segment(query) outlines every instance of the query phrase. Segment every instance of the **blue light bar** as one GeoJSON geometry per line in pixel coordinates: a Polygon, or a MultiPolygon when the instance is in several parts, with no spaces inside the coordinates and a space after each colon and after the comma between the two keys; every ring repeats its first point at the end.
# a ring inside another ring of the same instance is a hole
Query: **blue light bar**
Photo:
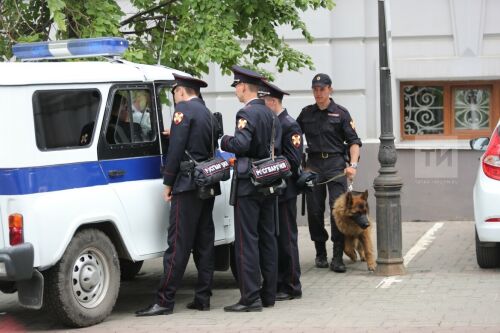
{"type": "Polygon", "coordinates": [[[100,38],[92,38],[54,41],[46,42],[22,43],[15,44],[12,49],[13,53],[17,59],[24,60],[55,59],[87,57],[108,56],[121,56],[127,50],[129,42],[126,39],[117,37],[102,37],[100,38]]]}

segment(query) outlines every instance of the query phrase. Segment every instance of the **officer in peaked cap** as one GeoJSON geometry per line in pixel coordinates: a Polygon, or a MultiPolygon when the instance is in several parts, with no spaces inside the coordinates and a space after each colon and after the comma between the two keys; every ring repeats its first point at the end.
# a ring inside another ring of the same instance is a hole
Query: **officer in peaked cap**
{"type": "MultiPolygon", "coordinates": [[[[168,157],[164,173],[164,200],[171,203],[170,214],[170,222],[168,230],[168,247],[164,255],[164,271],[156,297],[155,303],[144,309],[136,312],[137,316],[148,316],[173,313],[176,290],[179,286],[192,249],[197,263],[198,275],[198,280],[195,290],[194,300],[187,305],[189,309],[205,311],[209,309],[214,267],[214,228],[212,220],[212,212],[214,204],[214,197],[203,200],[198,197],[197,188],[191,175],[193,164],[191,157],[197,161],[203,161],[213,156],[215,144],[217,139],[213,133],[216,121],[202,100],[198,97],[201,87],[208,86],[205,82],[195,78],[174,74],[175,81],[173,92],[176,105],[170,132],[170,142],[167,155],[168,157]]],[[[220,194],[220,186],[216,185],[213,192],[220,194]]]]}
{"type": "Polygon", "coordinates": [[[303,151],[302,132],[300,127],[294,118],[289,115],[287,109],[282,107],[282,102],[284,95],[290,95],[273,84],[263,80],[259,94],[269,108],[278,116],[282,129],[282,155],[287,158],[292,168],[292,176],[287,179],[287,186],[283,193],[279,196],[279,222],[278,249],[278,279],[276,300],[279,301],[297,298],[301,298],[302,294],[300,279],[301,272],[299,262],[297,222],[296,220],[297,212],[297,200],[298,190],[295,184],[298,176],[303,151]]]}
{"type": "MultiPolygon", "coordinates": [[[[350,181],[356,174],[357,163],[359,158],[359,150],[362,144],[356,132],[354,123],[347,109],[337,103],[329,96],[333,93],[332,82],[327,74],[320,73],[315,75],[312,80],[312,90],[316,103],[303,108],[297,120],[303,131],[307,140],[307,168],[317,173],[319,182],[327,181],[337,175],[344,173],[350,181]],[[350,164],[343,158],[346,144],[350,157],[350,164]]],[[[328,189],[329,197],[330,213],[336,199],[347,190],[347,185],[346,176],[314,187],[306,197],[307,202],[308,222],[311,239],[315,242],[316,252],[316,266],[320,268],[328,268],[326,246],[328,235],[324,225],[324,218],[326,191],[328,189]]],[[[347,271],[343,262],[344,236],[338,229],[331,213],[331,239],[333,243],[333,258],[330,264],[330,270],[341,273],[347,271]]]]}
{"type": "Polygon", "coordinates": [[[237,188],[232,188],[236,193],[236,201],[234,205],[235,227],[235,255],[238,280],[241,296],[238,302],[223,309],[228,312],[262,311],[262,307],[272,307],[275,302],[277,277],[277,244],[275,234],[275,197],[260,194],[250,180],[249,174],[251,162],[270,157],[271,140],[274,126],[275,130],[275,151],[280,152],[281,138],[281,127],[270,109],[266,107],[264,101],[258,98],[258,90],[262,76],[255,72],[235,65],[232,69],[234,76],[234,80],[231,86],[235,88],[236,95],[244,107],[237,112],[235,132],[233,136],[225,135],[221,140],[221,149],[235,153],[237,160],[235,167],[235,172],[238,179],[237,188]]]}

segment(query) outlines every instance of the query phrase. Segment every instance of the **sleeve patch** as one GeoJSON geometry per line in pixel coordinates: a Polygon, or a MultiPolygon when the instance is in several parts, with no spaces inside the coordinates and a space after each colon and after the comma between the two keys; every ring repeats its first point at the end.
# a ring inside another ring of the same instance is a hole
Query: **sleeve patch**
{"type": "Polygon", "coordinates": [[[175,112],[174,114],[173,121],[175,125],[177,125],[181,123],[183,121],[184,115],[182,112],[175,112]]]}
{"type": "Polygon", "coordinates": [[[301,144],[301,135],[296,133],[292,135],[291,140],[292,143],[295,148],[299,148],[301,144]]]}
{"type": "Polygon", "coordinates": [[[352,121],[351,119],[350,124],[353,129],[354,131],[355,129],[355,124],[353,120],[352,121]]]}
{"type": "Polygon", "coordinates": [[[237,126],[239,130],[240,130],[246,127],[247,123],[247,120],[242,118],[238,119],[238,121],[237,126]]]}

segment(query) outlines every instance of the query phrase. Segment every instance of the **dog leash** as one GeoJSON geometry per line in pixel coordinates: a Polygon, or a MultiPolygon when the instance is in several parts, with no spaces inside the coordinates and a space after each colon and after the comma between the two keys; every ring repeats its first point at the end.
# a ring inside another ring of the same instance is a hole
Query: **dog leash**
{"type": "MultiPolygon", "coordinates": [[[[343,178],[341,177],[346,176],[345,173],[341,173],[341,174],[336,175],[325,181],[324,182],[316,183],[315,186],[317,185],[321,185],[326,184],[335,180],[338,179],[343,178]]],[[[353,183],[352,181],[348,181],[347,191],[350,192],[352,192],[353,188],[353,183]]]]}
{"type": "Polygon", "coordinates": [[[316,186],[317,185],[321,185],[326,184],[333,181],[343,177],[345,176],[345,173],[340,173],[342,174],[339,174],[330,178],[323,182],[313,184],[316,186]]]}

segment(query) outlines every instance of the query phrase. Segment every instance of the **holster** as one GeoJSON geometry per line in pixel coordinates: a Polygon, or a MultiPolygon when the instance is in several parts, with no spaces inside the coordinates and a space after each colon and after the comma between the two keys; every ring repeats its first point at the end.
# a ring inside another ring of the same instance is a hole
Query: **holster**
{"type": "Polygon", "coordinates": [[[256,191],[264,196],[277,195],[278,195],[282,194],[284,190],[287,186],[286,182],[284,179],[280,179],[280,182],[275,183],[270,186],[264,187],[258,187],[256,191]]]}
{"type": "Polygon", "coordinates": [[[189,161],[181,161],[179,170],[181,173],[190,174],[193,172],[195,164],[193,160],[192,162],[191,160],[189,161]]]}

